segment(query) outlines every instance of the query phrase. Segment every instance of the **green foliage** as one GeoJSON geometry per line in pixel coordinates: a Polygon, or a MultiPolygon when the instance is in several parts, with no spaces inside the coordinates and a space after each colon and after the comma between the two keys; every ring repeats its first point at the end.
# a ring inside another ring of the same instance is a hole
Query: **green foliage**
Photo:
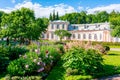
{"type": "Polygon", "coordinates": [[[14,75],[17,76],[15,75],[20,76],[29,75],[37,73],[37,69],[41,67],[39,66],[38,68],[38,65],[32,60],[37,59],[38,59],[38,57],[36,53],[28,53],[22,56],[18,59],[11,62],[10,63],[8,66],[7,70],[10,75],[14,75]]]}
{"type": "Polygon", "coordinates": [[[66,37],[70,37],[71,35],[72,34],[65,30],[56,30],[55,33],[58,37],[59,36],[61,42],[62,42],[62,38],[66,36],[66,37]]]}
{"type": "Polygon", "coordinates": [[[91,49],[87,50],[85,50],[81,48],[73,48],[73,49],[66,53],[63,57],[64,64],[63,65],[66,69],[69,68],[74,69],[78,69],[79,70],[79,74],[89,74],[93,75],[98,72],[100,72],[103,66],[102,65],[103,59],[101,55],[97,52],[96,51],[91,49]]]}
{"type": "Polygon", "coordinates": [[[14,38],[20,40],[21,43],[24,43],[26,39],[27,40],[30,41],[31,39],[34,40],[39,39],[40,36],[45,30],[47,28],[48,20],[44,18],[43,19],[39,18],[35,19],[34,11],[27,8],[21,8],[21,9],[14,11],[11,12],[11,13],[3,15],[2,18],[2,23],[1,23],[2,25],[0,34],[1,38],[3,38],[7,37],[8,41],[10,38],[14,38]]]}
{"type": "Polygon", "coordinates": [[[5,13],[2,11],[0,11],[0,25],[1,27],[2,17],[5,13]]]}
{"type": "Polygon", "coordinates": [[[12,76],[7,76],[6,75],[5,80],[42,80],[41,77],[42,76],[23,76],[25,77],[16,76],[10,77],[12,76]]]}
{"type": "Polygon", "coordinates": [[[19,56],[24,54],[29,51],[24,47],[16,46],[9,46],[8,48],[7,46],[9,60],[14,60],[18,58],[19,58],[19,56]]]}
{"type": "Polygon", "coordinates": [[[103,22],[108,22],[109,20],[109,14],[105,11],[100,11],[102,12],[97,12],[96,14],[98,22],[98,23],[103,22]]]}
{"type": "Polygon", "coordinates": [[[49,69],[50,71],[52,65],[58,60],[60,59],[60,55],[59,52],[55,46],[51,47],[53,46],[41,46],[40,49],[40,52],[38,52],[39,49],[35,49],[35,51],[33,52],[29,52],[21,56],[20,58],[10,62],[10,63],[7,68],[8,73],[13,76],[19,76],[30,75],[39,74],[37,73],[41,72],[41,76],[43,71],[39,70],[42,69],[43,69],[45,73],[49,72],[49,69]]]}
{"type": "Polygon", "coordinates": [[[73,75],[77,75],[78,73],[78,69],[67,68],[66,72],[68,76],[73,75]]]}
{"type": "Polygon", "coordinates": [[[104,46],[105,50],[106,51],[110,51],[110,47],[108,46],[104,46]]]}
{"type": "Polygon", "coordinates": [[[59,54],[59,50],[56,50],[60,48],[57,46],[41,46],[40,50],[41,52],[41,54],[39,55],[44,57],[46,53],[47,50],[49,54],[50,57],[50,54],[53,58],[50,60],[57,61],[59,59],[61,54],[59,54]]]}
{"type": "Polygon", "coordinates": [[[55,20],[59,20],[59,15],[58,11],[56,15],[55,10],[53,10],[53,14],[51,13],[50,12],[49,19],[49,20],[54,21],[55,20]]]}
{"type": "Polygon", "coordinates": [[[6,69],[6,67],[9,63],[9,57],[7,56],[8,52],[6,48],[2,46],[0,46],[0,73],[4,72],[6,69]]]}
{"type": "Polygon", "coordinates": [[[60,17],[61,20],[67,20],[72,24],[80,24],[93,23],[97,23],[109,21],[109,17],[110,13],[109,15],[106,11],[97,12],[94,14],[87,14],[87,12],[85,11],[81,11],[79,14],[78,12],[76,13],[77,12],[66,14],[60,17]]]}
{"type": "Polygon", "coordinates": [[[120,37],[120,13],[118,13],[114,11],[112,13],[111,11],[110,17],[110,21],[112,32],[111,31],[112,36],[116,37],[120,37]]]}

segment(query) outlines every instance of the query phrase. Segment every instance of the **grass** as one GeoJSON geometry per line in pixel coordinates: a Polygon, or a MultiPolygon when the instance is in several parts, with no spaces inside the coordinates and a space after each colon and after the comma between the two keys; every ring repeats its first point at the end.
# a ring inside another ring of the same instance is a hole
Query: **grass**
{"type": "Polygon", "coordinates": [[[104,60],[105,66],[104,65],[105,73],[104,73],[107,77],[109,75],[120,74],[120,61],[119,63],[120,59],[120,51],[111,51],[107,54],[109,55],[105,55],[103,56],[104,60]]]}
{"type": "Polygon", "coordinates": [[[120,46],[110,46],[110,48],[120,48],[120,46]]]}
{"type": "MultiPolygon", "coordinates": [[[[120,51],[109,51],[108,54],[109,55],[105,55],[103,56],[104,60],[104,64],[103,71],[102,72],[97,74],[97,78],[102,77],[104,77],[116,74],[120,74],[120,61],[119,63],[120,59],[120,51]]],[[[93,76],[87,75],[83,76],[79,75],[66,76],[65,70],[64,69],[61,65],[61,64],[60,60],[58,63],[53,69],[48,76],[46,80],[54,80],[52,79],[57,80],[90,80],[94,77],[93,76]]]]}

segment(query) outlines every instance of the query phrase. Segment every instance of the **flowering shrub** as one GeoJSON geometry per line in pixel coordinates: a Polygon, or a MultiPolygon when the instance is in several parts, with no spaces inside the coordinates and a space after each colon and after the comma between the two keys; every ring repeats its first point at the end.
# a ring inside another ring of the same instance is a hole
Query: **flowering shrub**
{"type": "Polygon", "coordinates": [[[14,75],[21,76],[25,75],[29,75],[33,74],[37,72],[37,68],[38,70],[41,66],[40,67],[37,63],[38,57],[36,53],[26,53],[26,54],[22,56],[18,59],[11,62],[10,63],[7,69],[9,74],[14,75]],[[34,60],[35,58],[36,60],[37,61],[34,60]]]}
{"type": "Polygon", "coordinates": [[[85,49],[77,47],[76,47],[74,48],[73,48],[64,55],[63,58],[62,57],[64,64],[63,62],[63,67],[65,67],[67,71],[68,74],[71,74],[71,72],[68,72],[73,70],[74,73],[74,70],[78,70],[79,74],[91,74],[92,75],[102,70],[102,65],[103,59],[101,55],[99,53],[92,49],[85,50],[85,49]],[[69,70],[70,67],[71,70],[69,70]]]}
{"type": "Polygon", "coordinates": [[[10,74],[16,76],[21,76],[28,75],[37,74],[41,72],[42,73],[48,73],[50,71],[51,67],[54,63],[55,62],[60,58],[60,55],[56,48],[55,48],[48,46],[43,46],[39,49],[37,49],[33,52],[29,52],[24,55],[21,55],[20,58],[11,62],[10,63],[8,67],[7,68],[7,69],[9,73],[10,74]]]}

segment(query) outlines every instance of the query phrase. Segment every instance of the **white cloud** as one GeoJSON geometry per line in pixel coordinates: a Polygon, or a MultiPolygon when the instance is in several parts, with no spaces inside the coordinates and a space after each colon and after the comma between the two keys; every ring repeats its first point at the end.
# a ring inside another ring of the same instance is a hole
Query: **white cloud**
{"type": "Polygon", "coordinates": [[[78,6],[78,10],[83,10],[84,8],[82,6],[78,6]]]}
{"type": "Polygon", "coordinates": [[[109,13],[114,10],[116,11],[120,11],[120,4],[113,4],[106,6],[102,6],[93,8],[89,9],[91,8],[87,9],[87,11],[89,14],[93,13],[97,11],[107,11],[109,13]]]}
{"type": "Polygon", "coordinates": [[[29,8],[35,11],[35,16],[38,17],[49,17],[49,14],[53,12],[53,10],[60,12],[59,13],[59,15],[64,15],[66,13],[76,12],[76,9],[75,11],[74,7],[68,5],[61,3],[63,4],[55,4],[57,5],[43,7],[41,4],[35,3],[33,5],[33,3],[29,1],[30,2],[25,1],[22,3],[20,3],[14,6],[16,7],[12,8],[0,9],[1,10],[2,10],[8,13],[14,10],[19,9],[23,7],[29,8]]]}
{"type": "MultiPolygon", "coordinates": [[[[78,12],[84,10],[85,9],[90,15],[90,13],[94,13],[96,11],[104,11],[111,12],[112,10],[119,11],[120,11],[120,4],[113,4],[106,6],[102,6],[93,8],[87,7],[85,8],[81,6],[77,6],[79,7],[76,9],[73,7],[69,5],[63,3],[54,5],[52,6],[42,6],[41,4],[37,3],[32,3],[31,0],[26,0],[22,3],[19,3],[14,6],[14,8],[6,8],[4,9],[0,8],[0,10],[4,11],[8,13],[12,12],[11,11],[19,9],[23,7],[29,8],[35,11],[35,16],[38,17],[49,17],[49,14],[53,12],[54,9],[57,13],[58,10],[59,14],[60,15],[64,15],[66,13],[78,12]]],[[[14,1],[16,0],[11,0],[14,1]]]]}
{"type": "Polygon", "coordinates": [[[15,3],[15,0],[11,0],[12,3],[15,3]]]}

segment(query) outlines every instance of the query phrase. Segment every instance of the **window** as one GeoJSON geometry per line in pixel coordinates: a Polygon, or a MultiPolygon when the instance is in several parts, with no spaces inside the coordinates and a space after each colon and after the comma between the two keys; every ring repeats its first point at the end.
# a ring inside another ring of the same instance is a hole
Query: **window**
{"type": "Polygon", "coordinates": [[[64,29],[64,24],[62,24],[62,29],[64,29]]]}
{"type": "Polygon", "coordinates": [[[100,25],[96,25],[96,28],[100,27],[100,25]]]}
{"type": "Polygon", "coordinates": [[[73,34],[73,40],[75,38],[75,34],[73,34]]]}
{"type": "Polygon", "coordinates": [[[87,29],[89,26],[90,25],[84,25],[84,29],[87,29]]]}
{"type": "Polygon", "coordinates": [[[42,34],[42,38],[45,38],[44,34],[42,34]]]}
{"type": "Polygon", "coordinates": [[[80,33],[79,35],[78,33],[78,39],[82,38],[81,37],[80,33]]]}
{"type": "Polygon", "coordinates": [[[51,25],[51,29],[54,29],[54,25],[52,23],[51,25]]]}
{"type": "Polygon", "coordinates": [[[59,24],[57,24],[57,29],[59,29],[59,24]]]}
{"type": "Polygon", "coordinates": [[[53,39],[54,38],[54,34],[52,32],[51,34],[51,39],[53,39]]]}
{"type": "Polygon", "coordinates": [[[47,38],[49,38],[49,34],[47,34],[47,38]]]}
{"type": "Polygon", "coordinates": [[[94,34],[94,38],[96,41],[97,37],[97,34],[94,34]]]}
{"type": "Polygon", "coordinates": [[[90,35],[92,34],[89,34],[89,38],[90,40],[92,36],[90,35]]]}
{"type": "Polygon", "coordinates": [[[86,39],[86,35],[84,33],[83,35],[83,39],[86,39]]]}
{"type": "Polygon", "coordinates": [[[100,41],[102,38],[102,34],[100,34],[100,41]]]}

